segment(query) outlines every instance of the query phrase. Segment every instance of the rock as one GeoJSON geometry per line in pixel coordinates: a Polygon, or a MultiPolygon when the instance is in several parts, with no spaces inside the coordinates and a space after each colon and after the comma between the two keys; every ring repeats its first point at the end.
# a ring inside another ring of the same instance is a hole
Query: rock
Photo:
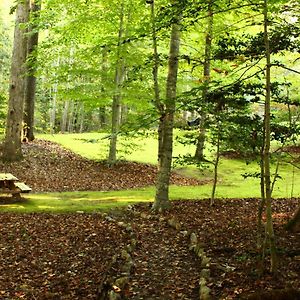
{"type": "Polygon", "coordinates": [[[134,264],[132,259],[128,259],[130,260],[127,260],[121,268],[121,270],[122,274],[129,275],[131,272],[133,268],[134,264]]]}
{"type": "Polygon", "coordinates": [[[205,252],[201,245],[202,244],[198,244],[194,247],[194,251],[197,256],[202,259],[203,256],[205,256],[205,252]]]}
{"type": "Polygon", "coordinates": [[[209,267],[210,263],[210,258],[208,258],[208,257],[204,255],[203,257],[202,255],[202,258],[201,267],[206,268],[204,267],[209,267]]]}
{"type": "Polygon", "coordinates": [[[137,240],[133,238],[131,240],[131,247],[133,251],[135,249],[137,244],[137,240]]]}
{"type": "Polygon", "coordinates": [[[105,220],[110,222],[114,222],[114,219],[111,217],[107,215],[105,218],[105,220]]]}
{"type": "Polygon", "coordinates": [[[126,229],[127,232],[132,232],[132,227],[129,223],[129,225],[127,225],[125,229],[126,229]]]}
{"type": "Polygon", "coordinates": [[[134,210],[134,207],[132,205],[128,205],[127,208],[127,210],[132,211],[134,210]]]}
{"type": "Polygon", "coordinates": [[[201,287],[200,288],[199,295],[199,299],[202,300],[211,300],[212,298],[210,294],[210,290],[211,292],[210,288],[206,287],[208,286],[203,286],[201,287]]]}
{"type": "Polygon", "coordinates": [[[113,291],[110,291],[108,294],[108,299],[111,300],[117,300],[121,299],[121,298],[120,294],[117,293],[113,291]]]}
{"type": "Polygon", "coordinates": [[[174,218],[168,219],[168,220],[167,222],[169,226],[177,230],[180,230],[181,229],[181,225],[180,222],[173,217],[174,218]]]}
{"type": "Polygon", "coordinates": [[[123,277],[118,278],[115,282],[115,285],[121,289],[122,291],[125,288],[129,281],[129,277],[125,276],[123,277]]]}
{"type": "Polygon", "coordinates": [[[193,251],[196,247],[197,246],[198,238],[197,240],[197,236],[193,231],[190,236],[190,241],[189,250],[193,251]]]}
{"type": "Polygon", "coordinates": [[[131,257],[129,253],[124,249],[121,251],[121,258],[127,261],[127,260],[131,259],[131,257]]]}
{"type": "Polygon", "coordinates": [[[144,219],[148,219],[148,215],[146,213],[142,212],[140,215],[140,217],[144,219]]]}
{"type": "Polygon", "coordinates": [[[159,218],[160,223],[161,222],[165,222],[165,218],[161,216],[159,218]]]}
{"type": "Polygon", "coordinates": [[[185,230],[184,231],[180,231],[180,232],[184,237],[188,236],[189,232],[185,230]]]}
{"type": "Polygon", "coordinates": [[[203,278],[207,280],[210,276],[210,269],[202,269],[200,273],[201,278],[203,278]]]}
{"type": "Polygon", "coordinates": [[[120,221],[121,222],[116,223],[119,224],[117,225],[123,228],[126,228],[127,225],[125,223],[120,221]]]}

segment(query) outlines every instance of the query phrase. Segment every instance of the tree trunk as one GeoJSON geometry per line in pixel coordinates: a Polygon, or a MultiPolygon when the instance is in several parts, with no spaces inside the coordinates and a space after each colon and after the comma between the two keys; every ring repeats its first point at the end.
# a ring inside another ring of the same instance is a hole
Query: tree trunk
{"type": "Polygon", "coordinates": [[[82,102],[80,102],[79,115],[79,133],[82,133],[84,130],[84,124],[85,114],[84,103],[82,102]]]}
{"type": "Polygon", "coordinates": [[[121,5],[120,17],[119,28],[118,38],[117,55],[116,67],[115,78],[115,95],[113,96],[112,113],[112,117],[111,132],[109,152],[108,160],[108,164],[111,165],[115,164],[117,159],[117,137],[120,125],[121,101],[122,97],[121,92],[121,86],[124,79],[124,60],[121,56],[121,51],[122,43],[124,32],[124,0],[121,5]]]}
{"type": "Polygon", "coordinates": [[[288,223],[286,227],[287,229],[288,230],[292,232],[300,232],[300,206],[299,206],[294,216],[293,217],[288,223]]]}
{"type": "Polygon", "coordinates": [[[207,115],[206,117],[205,107],[207,102],[207,93],[209,85],[210,80],[211,58],[211,53],[213,33],[213,27],[214,17],[212,8],[213,0],[211,0],[208,5],[208,24],[207,31],[205,39],[205,44],[204,67],[203,73],[204,77],[204,86],[202,94],[202,106],[200,109],[200,116],[199,133],[197,141],[196,149],[194,157],[199,161],[204,161],[204,152],[206,132],[206,127],[205,129],[207,115]]]}
{"type": "Polygon", "coordinates": [[[56,117],[56,109],[57,91],[57,83],[55,83],[53,87],[52,89],[51,87],[50,97],[51,95],[51,101],[50,116],[50,134],[54,134],[55,133],[55,129],[56,123],[55,125],[56,117]]]}
{"type": "Polygon", "coordinates": [[[69,115],[68,120],[67,131],[70,133],[72,133],[74,129],[74,120],[76,116],[74,115],[76,115],[75,110],[75,103],[74,101],[70,101],[69,110],[69,115]]]}
{"type": "Polygon", "coordinates": [[[265,137],[264,160],[265,182],[266,219],[266,242],[269,244],[271,257],[271,263],[270,270],[273,274],[276,271],[278,263],[277,259],[274,233],[272,216],[271,197],[272,190],[271,187],[270,162],[270,142],[271,138],[270,121],[271,90],[271,63],[270,50],[268,28],[268,0],[264,0],[264,34],[266,65],[266,81],[265,114],[264,118],[265,130],[265,137]]]}
{"type": "Polygon", "coordinates": [[[162,151],[164,126],[165,108],[160,98],[160,93],[158,77],[159,63],[159,56],[157,46],[156,20],[155,15],[155,2],[154,0],[150,3],[151,13],[152,38],[153,56],[153,66],[152,71],[153,81],[154,99],[154,103],[157,110],[160,116],[159,120],[158,121],[158,164],[159,166],[161,161],[162,155],[162,151]]]}
{"type": "Polygon", "coordinates": [[[9,92],[8,110],[4,145],[3,154],[3,159],[7,161],[14,161],[22,159],[21,139],[23,126],[22,126],[24,107],[25,76],[26,69],[25,66],[27,47],[26,40],[26,30],[24,27],[24,23],[28,22],[29,12],[29,0],[17,2],[16,16],[14,36],[14,43],[13,48],[11,70],[9,92]]]}
{"type": "Polygon", "coordinates": [[[68,119],[69,109],[69,101],[67,100],[66,99],[65,104],[63,110],[63,112],[61,122],[61,133],[65,133],[67,130],[68,119]]]}
{"type": "Polygon", "coordinates": [[[106,108],[104,107],[99,107],[98,112],[99,119],[100,125],[101,128],[105,127],[106,123],[107,125],[106,118],[106,108]]]}
{"type": "Polygon", "coordinates": [[[171,33],[170,47],[168,67],[168,72],[166,88],[166,106],[165,113],[162,117],[163,124],[161,154],[161,159],[159,163],[159,167],[157,179],[155,200],[153,206],[153,210],[160,212],[169,208],[170,207],[169,194],[169,186],[172,158],[173,128],[176,98],[176,92],[178,68],[178,61],[180,42],[180,25],[177,23],[173,23],[171,33]]]}
{"type": "MultiPolygon", "coordinates": [[[[36,82],[36,78],[35,74],[37,61],[36,53],[35,53],[38,43],[38,32],[35,26],[30,26],[28,31],[29,33],[27,41],[27,57],[30,59],[27,59],[27,70],[26,83],[25,96],[24,119],[24,123],[26,127],[26,132],[25,137],[30,141],[34,141],[34,114],[35,102],[36,82]]],[[[30,7],[31,17],[37,18],[41,8],[40,1],[30,0],[30,7]]]]}
{"type": "Polygon", "coordinates": [[[214,179],[213,183],[212,192],[210,203],[211,206],[214,205],[215,200],[215,196],[218,179],[218,171],[220,156],[220,144],[221,140],[220,137],[221,133],[220,122],[221,121],[217,120],[217,135],[216,154],[216,158],[214,164],[214,179]]]}

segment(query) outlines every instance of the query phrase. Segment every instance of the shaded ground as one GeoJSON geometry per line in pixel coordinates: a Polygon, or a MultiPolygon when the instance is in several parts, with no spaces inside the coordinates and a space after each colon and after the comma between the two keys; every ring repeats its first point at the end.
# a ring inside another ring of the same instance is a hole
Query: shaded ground
{"type": "MultiPolygon", "coordinates": [[[[96,299],[97,290],[108,271],[109,263],[115,253],[121,251],[129,241],[129,233],[117,224],[121,221],[130,224],[137,240],[137,244],[132,256],[134,263],[134,268],[129,281],[127,295],[128,299],[157,299],[164,300],[179,299],[194,300],[199,299],[199,276],[201,269],[201,262],[189,249],[188,231],[194,231],[197,235],[211,261],[211,278],[208,283],[213,299],[240,299],[242,295],[258,291],[288,288],[300,289],[300,233],[287,233],[283,226],[295,211],[300,199],[282,199],[274,201],[274,224],[280,262],[278,275],[274,276],[266,272],[261,278],[257,272],[258,254],[256,250],[256,223],[257,199],[218,200],[213,208],[207,200],[173,202],[173,210],[163,215],[164,219],[174,217],[183,225],[180,233],[169,226],[165,220],[160,220],[149,213],[149,207],[145,205],[137,205],[131,210],[113,211],[107,216],[100,214],[22,214],[0,213],[0,299],[6,300],[17,299],[96,299]]],[[[102,163],[91,162],[60,148],[55,144],[41,141],[25,145],[24,150],[26,159],[20,163],[1,165],[2,172],[11,172],[22,180],[26,181],[36,191],[43,191],[109,189],[117,189],[149,185],[155,183],[155,170],[152,166],[130,163],[119,164],[111,170],[102,163]]],[[[173,180],[178,184],[192,184],[193,180],[173,175],[173,180]]],[[[116,267],[110,271],[117,276],[121,271],[116,267]]]]}
{"type": "MultiPolygon", "coordinates": [[[[147,206],[141,205],[134,207],[134,211],[144,212],[141,216],[125,209],[122,213],[114,212],[109,213],[115,222],[109,217],[98,214],[16,214],[5,213],[0,215],[0,299],[96,299],[97,289],[107,271],[109,262],[114,254],[119,251],[129,240],[128,233],[116,225],[121,221],[130,223],[137,240],[137,245],[132,255],[135,266],[130,278],[127,295],[129,299],[180,299],[193,300],[199,299],[198,293],[199,289],[198,282],[201,268],[199,259],[189,250],[186,229],[196,232],[207,254],[211,259],[211,278],[208,284],[212,291],[213,299],[239,299],[241,295],[264,290],[290,288],[300,288],[300,233],[286,233],[283,226],[296,208],[299,200],[276,200],[274,209],[276,240],[280,262],[279,272],[276,276],[266,273],[260,278],[257,272],[256,231],[255,216],[257,199],[241,200],[219,200],[214,208],[210,207],[207,200],[173,202],[173,211],[164,217],[175,216],[183,225],[182,231],[178,232],[167,225],[166,221],[159,220],[151,215],[147,206]]],[[[116,275],[119,270],[115,268],[116,275]]]]}
{"type": "MultiPolygon", "coordinates": [[[[33,192],[52,191],[116,190],[143,187],[155,184],[157,171],[156,167],[151,165],[131,162],[120,162],[111,168],[104,162],[99,162],[91,161],[73,153],[52,142],[39,140],[29,143],[24,143],[22,147],[24,155],[24,160],[12,163],[4,163],[0,161],[0,169],[2,173],[11,173],[21,181],[25,182],[32,188],[33,192]]],[[[194,185],[201,184],[201,182],[192,178],[186,178],[176,174],[172,174],[171,183],[181,185],[194,185]]]]}

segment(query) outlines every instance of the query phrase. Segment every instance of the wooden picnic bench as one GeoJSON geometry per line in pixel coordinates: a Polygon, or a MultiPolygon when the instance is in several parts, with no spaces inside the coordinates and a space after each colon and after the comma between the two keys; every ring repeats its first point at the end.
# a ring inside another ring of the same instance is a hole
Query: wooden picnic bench
{"type": "Polygon", "coordinates": [[[21,197],[21,193],[29,193],[32,189],[24,183],[19,181],[15,176],[9,173],[0,173],[0,194],[11,194],[13,198],[19,198],[21,197]]]}

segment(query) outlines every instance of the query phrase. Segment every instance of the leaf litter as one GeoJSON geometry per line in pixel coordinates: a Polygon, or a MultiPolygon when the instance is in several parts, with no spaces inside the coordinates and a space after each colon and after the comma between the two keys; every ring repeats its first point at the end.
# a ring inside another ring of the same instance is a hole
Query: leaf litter
{"type": "MultiPolygon", "coordinates": [[[[172,210],[163,214],[164,219],[175,218],[183,225],[181,231],[177,231],[150,213],[150,205],[140,204],[136,205],[130,210],[112,211],[109,218],[101,213],[87,214],[22,214],[0,213],[0,299],[96,299],[97,289],[107,271],[107,267],[113,255],[125,247],[128,242],[128,233],[116,223],[120,221],[130,223],[137,239],[137,246],[133,253],[133,257],[135,266],[131,275],[127,294],[128,299],[159,299],[163,300],[180,299],[199,299],[199,276],[201,269],[201,263],[189,249],[187,231],[196,233],[211,261],[211,277],[208,284],[213,299],[240,299],[242,295],[255,292],[289,288],[300,289],[300,233],[288,233],[283,227],[299,205],[299,199],[278,199],[273,201],[274,226],[280,262],[278,274],[274,275],[266,272],[261,276],[257,273],[257,265],[259,254],[256,248],[256,215],[259,199],[219,199],[212,208],[208,200],[190,201],[173,201],[172,210]],[[110,222],[112,217],[117,222],[110,222]]],[[[110,169],[103,163],[92,162],[61,148],[52,142],[38,141],[24,146],[25,160],[17,164],[2,165],[3,171],[12,173],[34,187],[36,191],[82,190],[101,189],[119,189],[154,184],[156,170],[151,166],[133,163],[121,163],[114,169],[110,169]],[[120,181],[113,181],[106,187],[107,178],[115,179],[116,175],[125,177],[120,181]],[[64,177],[64,186],[60,178],[64,177]]],[[[175,175],[173,180],[179,184],[193,184],[192,180],[175,175]]]]}

